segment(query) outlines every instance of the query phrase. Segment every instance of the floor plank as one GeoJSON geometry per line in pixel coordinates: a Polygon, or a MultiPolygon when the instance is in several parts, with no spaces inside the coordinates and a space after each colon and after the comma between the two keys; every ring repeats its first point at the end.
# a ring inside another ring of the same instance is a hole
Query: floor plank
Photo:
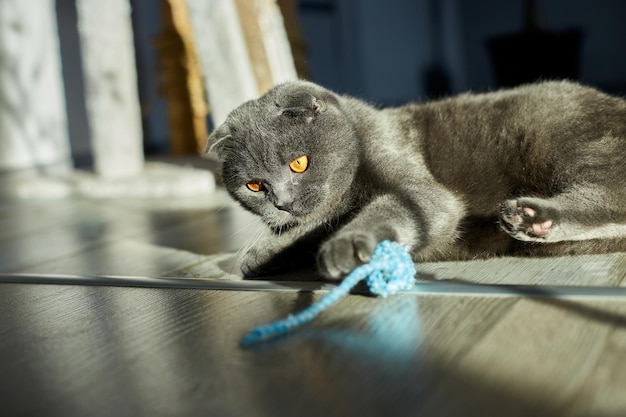
{"type": "Polygon", "coordinates": [[[624,354],[626,310],[622,301],[573,301],[564,306],[544,300],[405,295],[383,299],[350,295],[310,324],[287,336],[245,350],[238,347],[239,340],[252,326],[285,316],[320,298],[317,294],[252,291],[211,291],[11,284],[0,284],[0,357],[2,368],[3,409],[14,415],[78,416],[245,415],[265,416],[426,415],[432,416],[603,415],[626,410],[623,398],[624,379],[618,363],[624,354]]]}
{"type": "Polygon", "coordinates": [[[18,269],[14,272],[27,273],[50,274],[99,275],[140,276],[169,276],[181,268],[203,261],[207,256],[182,250],[144,243],[129,239],[118,239],[105,244],[97,245],[88,249],[65,256],[57,257],[53,259],[18,269]]]}
{"type": "MultiPolygon", "coordinates": [[[[591,316],[572,314],[570,308],[591,309],[595,308],[587,304],[570,302],[566,304],[549,300],[520,300],[497,322],[495,326],[466,352],[455,369],[461,374],[479,379],[489,385],[503,387],[520,395],[531,409],[544,409],[561,410],[576,398],[602,352],[606,338],[613,323],[595,319],[591,316]]],[[[454,391],[457,381],[443,381],[435,394],[429,397],[426,414],[439,408],[445,397],[454,391]]],[[[476,403],[474,398],[465,398],[466,402],[472,406],[464,409],[471,415],[486,407],[484,403],[476,403]]]]}
{"type": "MultiPolygon", "coordinates": [[[[228,203],[225,207],[223,201],[218,205],[207,202],[181,207],[180,203],[169,203],[159,200],[144,202],[105,202],[73,200],[69,201],[52,201],[45,204],[38,202],[26,204],[23,210],[16,206],[11,206],[7,215],[2,217],[3,227],[0,236],[0,271],[45,271],[45,266],[51,263],[55,268],[47,272],[70,273],[88,273],[83,269],[75,269],[75,265],[81,262],[86,265],[90,262],[96,260],[95,253],[102,251],[104,257],[97,264],[99,272],[105,274],[119,274],[119,257],[106,257],[106,252],[114,252],[115,249],[93,249],[105,245],[115,245],[117,240],[130,238],[145,249],[149,244],[155,248],[152,258],[158,257],[165,247],[178,250],[183,258],[192,255],[206,255],[236,250],[252,237],[244,232],[236,233],[242,226],[252,224],[254,219],[248,214],[228,203]],[[62,270],[64,258],[68,258],[68,269],[62,270]],[[111,269],[104,268],[106,258],[111,262],[111,269]],[[69,260],[83,256],[83,260],[69,260]]],[[[125,257],[138,257],[131,252],[127,252],[125,257]]],[[[130,270],[122,275],[132,275],[134,271],[130,270]]],[[[217,200],[223,200],[225,196],[217,196],[217,200]]]]}
{"type": "Polygon", "coordinates": [[[460,262],[443,262],[418,264],[416,268],[419,276],[425,279],[449,280],[451,279],[469,282],[488,284],[545,285],[613,286],[617,286],[626,276],[626,253],[613,253],[597,255],[569,256],[550,258],[530,258],[508,257],[460,262]]]}
{"type": "MultiPolygon", "coordinates": [[[[626,332],[622,330],[626,325],[623,320],[609,330],[605,340],[603,349],[598,356],[593,368],[581,387],[576,397],[571,402],[568,407],[569,415],[574,416],[585,416],[594,415],[617,416],[623,415],[626,410],[626,399],[623,393],[626,386],[626,332]]],[[[626,314],[626,305],[622,303],[614,309],[626,314]]]]}

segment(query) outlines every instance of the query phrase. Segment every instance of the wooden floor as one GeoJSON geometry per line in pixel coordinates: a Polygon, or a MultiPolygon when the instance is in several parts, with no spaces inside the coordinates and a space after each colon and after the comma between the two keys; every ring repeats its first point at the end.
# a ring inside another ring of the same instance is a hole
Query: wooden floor
{"type": "Polygon", "coordinates": [[[236,269],[237,252],[257,235],[258,222],[231,204],[222,190],[215,195],[175,200],[61,200],[0,203],[0,339],[0,416],[591,416],[626,416],[626,253],[554,259],[507,259],[418,265],[418,286],[412,291],[385,299],[353,294],[328,310],[312,323],[278,340],[241,350],[239,339],[251,328],[302,309],[321,296],[328,284],[312,281],[311,271],[280,277],[293,282],[242,281],[236,269]]]}

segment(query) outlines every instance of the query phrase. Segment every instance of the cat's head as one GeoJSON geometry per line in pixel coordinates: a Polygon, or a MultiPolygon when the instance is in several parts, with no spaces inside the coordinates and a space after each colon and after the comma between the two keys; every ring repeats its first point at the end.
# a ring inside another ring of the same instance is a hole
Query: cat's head
{"type": "Polygon", "coordinates": [[[276,229],[288,227],[303,223],[328,221],[336,214],[352,181],[358,165],[357,143],[352,125],[341,110],[338,97],[329,91],[309,82],[297,81],[278,85],[260,98],[245,103],[230,113],[226,121],[209,136],[205,154],[218,157],[222,164],[222,178],[229,193],[247,209],[261,216],[265,223],[276,229]]]}

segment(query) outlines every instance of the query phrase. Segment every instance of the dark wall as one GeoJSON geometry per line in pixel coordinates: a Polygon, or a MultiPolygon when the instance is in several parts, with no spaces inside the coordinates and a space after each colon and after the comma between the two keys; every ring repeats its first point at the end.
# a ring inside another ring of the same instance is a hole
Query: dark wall
{"type": "MultiPolygon", "coordinates": [[[[579,80],[619,94],[626,94],[626,25],[623,21],[626,17],[626,2],[619,0],[601,0],[597,1],[579,0],[538,0],[537,5],[538,21],[545,30],[560,31],[574,27],[580,28],[583,33],[580,59],[579,80]]],[[[467,88],[482,90],[495,86],[495,80],[485,45],[487,39],[494,36],[523,30],[523,0],[460,0],[464,52],[467,71],[467,88]]]]}
{"type": "MultiPolygon", "coordinates": [[[[356,0],[299,0],[301,22],[310,50],[308,63],[313,80],[337,90],[362,97],[381,104],[392,104],[428,97],[433,73],[445,76],[449,92],[456,93],[467,90],[482,91],[498,87],[487,47],[488,40],[502,35],[519,32],[524,29],[524,0],[518,0],[356,0]]],[[[626,95],[626,23],[626,2],[619,0],[537,0],[536,5],[538,21],[540,28],[551,31],[559,31],[574,27],[582,31],[580,54],[579,80],[613,93],[626,95]]]]}

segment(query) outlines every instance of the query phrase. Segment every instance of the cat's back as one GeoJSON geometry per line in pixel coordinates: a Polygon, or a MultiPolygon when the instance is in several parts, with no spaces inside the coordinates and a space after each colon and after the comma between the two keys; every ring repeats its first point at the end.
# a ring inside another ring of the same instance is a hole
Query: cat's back
{"type": "Polygon", "coordinates": [[[428,104],[436,107],[441,105],[445,106],[450,104],[481,105],[488,103],[493,103],[513,101],[521,103],[527,102],[542,103],[552,103],[559,102],[563,103],[575,101],[583,103],[588,101],[593,102],[601,101],[605,100],[625,103],[623,99],[611,96],[592,87],[568,80],[551,80],[522,85],[511,88],[506,88],[492,91],[477,93],[471,91],[455,96],[429,102],[428,104]]]}
{"type": "Polygon", "coordinates": [[[431,151],[439,153],[446,149],[463,153],[481,153],[488,158],[495,156],[493,152],[520,152],[520,146],[532,146],[542,148],[545,153],[557,152],[565,145],[573,146],[577,143],[595,141],[609,133],[618,141],[626,142],[626,101],[621,98],[608,95],[593,88],[568,81],[548,81],[485,93],[467,93],[449,98],[422,104],[412,104],[392,110],[401,129],[406,132],[419,131],[419,144],[425,152],[431,151]]]}
{"type": "Polygon", "coordinates": [[[387,117],[395,118],[400,133],[397,145],[405,148],[409,147],[420,153],[429,170],[440,183],[465,195],[472,195],[474,199],[486,196],[478,206],[487,207],[495,199],[501,199],[518,189],[549,189],[552,184],[551,178],[567,175],[588,159],[589,144],[602,144],[598,155],[604,159],[607,153],[626,154],[626,102],[620,98],[610,96],[592,88],[568,81],[549,81],[480,94],[469,93],[423,104],[413,104],[389,110],[387,117]]]}
{"type": "Polygon", "coordinates": [[[554,126],[561,127],[562,123],[570,123],[574,121],[589,123],[598,122],[606,123],[607,120],[617,119],[621,116],[626,116],[626,102],[621,98],[608,95],[596,89],[573,82],[565,80],[561,81],[547,81],[484,93],[466,93],[458,96],[429,103],[423,106],[420,112],[425,111],[452,125],[456,123],[467,125],[482,123],[482,127],[497,128],[497,124],[550,129],[554,126]]]}

